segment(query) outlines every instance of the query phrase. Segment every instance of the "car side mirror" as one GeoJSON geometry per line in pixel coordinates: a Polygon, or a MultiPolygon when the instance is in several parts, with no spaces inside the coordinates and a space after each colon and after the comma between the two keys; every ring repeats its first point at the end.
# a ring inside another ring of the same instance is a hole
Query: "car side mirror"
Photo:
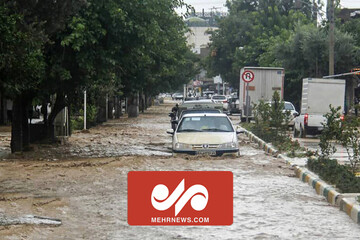
{"type": "Polygon", "coordinates": [[[173,135],[174,134],[174,130],[172,129],[168,129],[166,132],[169,134],[173,135]]]}

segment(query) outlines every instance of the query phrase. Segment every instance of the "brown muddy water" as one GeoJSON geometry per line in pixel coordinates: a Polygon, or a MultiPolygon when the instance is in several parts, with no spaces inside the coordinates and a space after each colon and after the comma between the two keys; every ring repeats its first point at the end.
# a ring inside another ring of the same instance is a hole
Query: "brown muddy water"
{"type": "Polygon", "coordinates": [[[27,215],[43,216],[62,220],[61,226],[28,224],[4,226],[0,226],[0,239],[179,239],[357,239],[360,234],[360,227],[351,220],[346,214],[331,206],[311,188],[294,177],[293,170],[280,159],[267,156],[243,135],[239,135],[241,157],[172,157],[170,149],[171,143],[171,135],[166,134],[166,129],[170,128],[168,113],[174,103],[153,107],[136,119],[122,118],[118,120],[113,120],[84,132],[76,132],[65,145],[35,145],[34,151],[20,155],[6,155],[5,160],[0,161],[0,217],[15,218],[27,215]],[[232,171],[234,175],[234,223],[230,226],[157,226],[153,227],[129,226],[127,222],[127,175],[129,171],[232,171]]]}

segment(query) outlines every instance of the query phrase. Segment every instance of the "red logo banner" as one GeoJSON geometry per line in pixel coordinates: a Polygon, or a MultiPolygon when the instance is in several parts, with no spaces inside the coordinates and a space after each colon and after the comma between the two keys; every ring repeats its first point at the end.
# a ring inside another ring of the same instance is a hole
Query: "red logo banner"
{"type": "Polygon", "coordinates": [[[132,171],[128,173],[128,221],[129,225],[231,225],[233,222],[233,176],[232,172],[226,171],[132,171]]]}

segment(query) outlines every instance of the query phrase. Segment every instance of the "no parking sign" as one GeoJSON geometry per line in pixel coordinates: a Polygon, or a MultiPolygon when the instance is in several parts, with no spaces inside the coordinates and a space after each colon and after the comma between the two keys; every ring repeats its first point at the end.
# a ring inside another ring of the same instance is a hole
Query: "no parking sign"
{"type": "Polygon", "coordinates": [[[254,73],[252,71],[248,70],[247,70],[243,72],[242,77],[243,81],[248,83],[254,80],[254,73]]]}

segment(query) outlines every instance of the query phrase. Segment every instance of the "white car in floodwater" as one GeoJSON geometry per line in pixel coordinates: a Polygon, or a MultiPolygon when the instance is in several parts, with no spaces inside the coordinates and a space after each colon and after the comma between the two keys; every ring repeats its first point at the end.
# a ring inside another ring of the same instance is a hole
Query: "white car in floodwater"
{"type": "Polygon", "coordinates": [[[200,155],[220,156],[229,154],[232,155],[239,156],[239,149],[237,135],[240,131],[235,129],[227,115],[222,113],[198,113],[194,114],[187,114],[183,116],[175,131],[172,129],[167,130],[167,133],[174,135],[172,145],[173,155],[181,154],[200,155]]]}

